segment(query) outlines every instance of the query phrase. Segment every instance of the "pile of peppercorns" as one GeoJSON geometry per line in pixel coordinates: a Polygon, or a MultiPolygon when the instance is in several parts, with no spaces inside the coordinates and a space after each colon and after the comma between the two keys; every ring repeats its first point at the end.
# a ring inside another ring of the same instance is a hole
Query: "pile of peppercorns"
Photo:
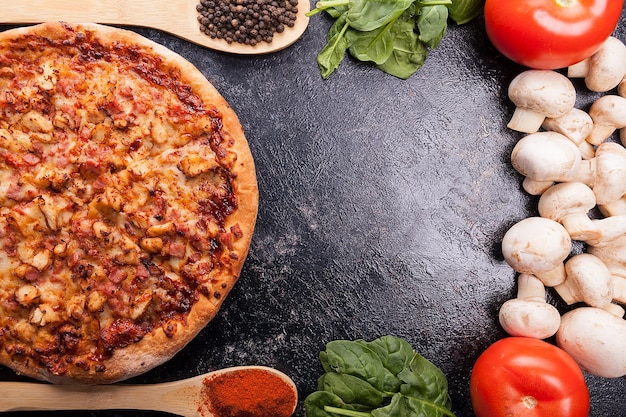
{"type": "Polygon", "coordinates": [[[293,27],[296,19],[298,0],[201,0],[196,9],[199,13],[198,20],[200,24],[201,31],[212,38],[224,39],[229,43],[235,42],[253,46],[261,42],[271,43],[275,33],[282,33],[286,27],[293,27]]]}

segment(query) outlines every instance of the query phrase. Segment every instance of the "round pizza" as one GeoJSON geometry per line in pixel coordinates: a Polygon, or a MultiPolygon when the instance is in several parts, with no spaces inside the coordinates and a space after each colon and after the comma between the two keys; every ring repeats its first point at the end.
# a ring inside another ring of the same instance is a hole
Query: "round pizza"
{"type": "Polygon", "coordinates": [[[23,375],[55,383],[111,383],[135,376],[163,363],[185,346],[215,315],[240,274],[250,243],[257,214],[258,194],[254,162],[238,118],[221,95],[195,66],[170,50],[130,31],[101,25],[52,22],[0,32],[0,363],[23,375]]]}

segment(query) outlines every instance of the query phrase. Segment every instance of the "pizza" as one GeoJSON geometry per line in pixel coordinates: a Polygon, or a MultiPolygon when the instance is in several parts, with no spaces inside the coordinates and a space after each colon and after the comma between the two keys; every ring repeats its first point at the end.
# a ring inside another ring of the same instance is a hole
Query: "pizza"
{"type": "Polygon", "coordinates": [[[133,32],[101,25],[52,22],[0,32],[0,363],[23,375],[54,383],[100,384],[119,381],[140,374],[166,361],[193,339],[214,316],[239,276],[250,245],[258,208],[258,192],[253,158],[237,116],[217,90],[196,67],[176,53],[133,32]]]}

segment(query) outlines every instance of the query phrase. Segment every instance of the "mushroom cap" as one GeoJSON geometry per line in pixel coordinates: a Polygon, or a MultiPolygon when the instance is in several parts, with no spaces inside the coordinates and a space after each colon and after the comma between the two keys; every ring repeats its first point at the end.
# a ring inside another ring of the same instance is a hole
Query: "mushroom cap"
{"type": "Polygon", "coordinates": [[[508,95],[512,102],[518,107],[525,108],[552,118],[559,117],[567,113],[575,106],[576,94],[575,88],[570,80],[565,76],[557,72],[548,70],[527,70],[516,76],[511,82],[508,89],[508,95]]]}
{"type": "Polygon", "coordinates": [[[605,310],[592,307],[580,307],[564,314],[561,319],[561,325],[556,334],[556,344],[564,350],[586,371],[597,376],[608,378],[616,378],[626,375],[626,320],[618,317],[605,310]]]}
{"type": "Polygon", "coordinates": [[[604,125],[609,125],[618,128],[626,126],[626,98],[612,94],[608,94],[600,97],[592,103],[589,109],[589,114],[595,124],[604,125]]]}
{"type": "Polygon", "coordinates": [[[605,92],[617,87],[624,77],[626,73],[626,47],[621,40],[611,36],[603,43],[596,53],[589,58],[589,68],[587,76],[585,78],[585,83],[588,89],[595,92],[605,92]]]}
{"type": "Polygon", "coordinates": [[[517,142],[511,154],[511,161],[513,166],[519,173],[536,181],[560,181],[582,161],[580,150],[573,142],[563,135],[556,132],[547,131],[534,133],[524,137],[517,142]]]}
{"type": "Polygon", "coordinates": [[[554,335],[560,327],[560,312],[552,305],[542,301],[538,301],[519,299],[512,299],[505,302],[501,307],[499,311],[499,321],[503,329],[511,336],[516,336],[529,337],[539,339],[545,339],[554,335]]]}
{"type": "Polygon", "coordinates": [[[593,129],[593,120],[589,114],[583,110],[577,108],[573,108],[569,112],[562,116],[555,118],[546,118],[543,123],[542,126],[545,130],[558,132],[569,138],[573,142],[579,145],[584,142],[585,139],[593,129]]]}
{"type": "Polygon", "coordinates": [[[565,264],[567,278],[564,285],[568,286],[578,297],[573,297],[593,307],[603,308],[607,306],[612,302],[613,290],[611,273],[604,263],[597,257],[588,253],[581,253],[570,258],[565,264]]]}
{"type": "Polygon", "coordinates": [[[538,210],[541,216],[559,222],[565,217],[571,214],[578,213],[586,213],[596,206],[596,198],[592,189],[583,183],[577,182],[565,182],[553,185],[542,194],[538,203],[538,210]]]}
{"type": "Polygon", "coordinates": [[[502,241],[502,251],[505,261],[517,272],[536,275],[553,270],[561,265],[572,250],[572,241],[565,228],[560,224],[552,220],[540,217],[528,217],[513,225],[505,234],[502,241]]]}
{"type": "Polygon", "coordinates": [[[596,198],[598,204],[607,204],[618,200],[626,194],[626,148],[619,144],[614,142],[604,142],[596,148],[596,169],[595,184],[593,188],[596,198]]]}

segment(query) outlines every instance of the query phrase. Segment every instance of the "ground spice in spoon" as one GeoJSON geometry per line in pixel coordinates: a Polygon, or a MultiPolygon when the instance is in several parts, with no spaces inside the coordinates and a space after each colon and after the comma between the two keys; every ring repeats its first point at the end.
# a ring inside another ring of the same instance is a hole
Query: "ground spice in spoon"
{"type": "Polygon", "coordinates": [[[200,409],[204,407],[217,417],[291,417],[297,399],[293,387],[284,381],[280,377],[262,369],[248,368],[211,376],[204,379],[201,394],[202,403],[200,409]]]}

